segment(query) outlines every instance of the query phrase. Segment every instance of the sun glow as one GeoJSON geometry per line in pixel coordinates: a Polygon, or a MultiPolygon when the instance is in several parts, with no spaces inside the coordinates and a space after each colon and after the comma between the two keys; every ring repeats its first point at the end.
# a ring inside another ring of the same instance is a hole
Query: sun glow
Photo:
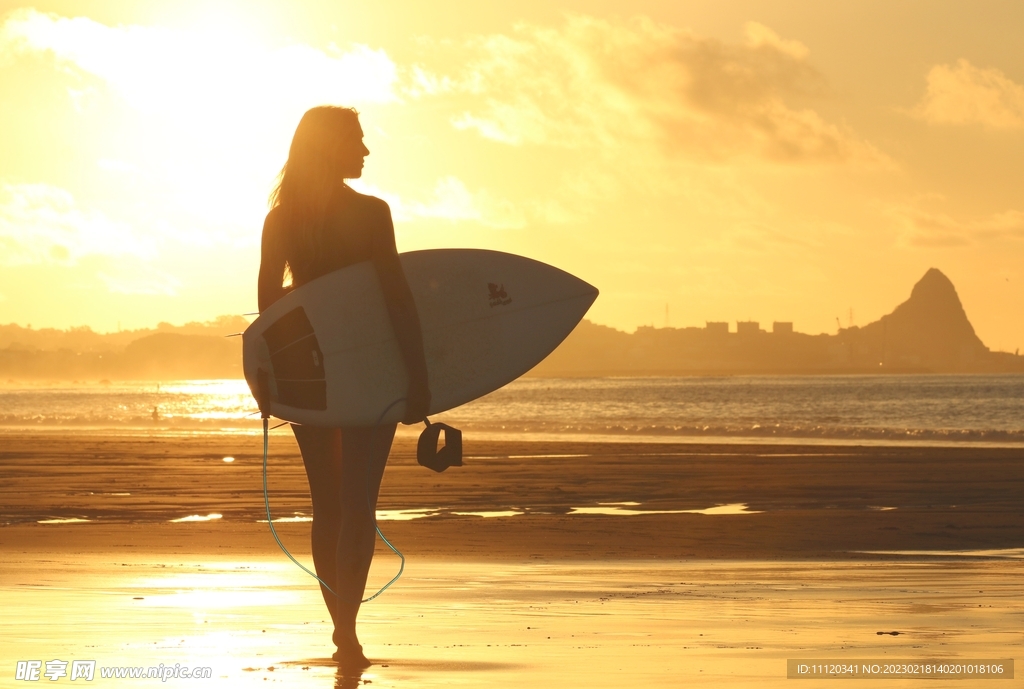
{"type": "Polygon", "coordinates": [[[63,73],[64,86],[78,116],[95,121],[102,154],[79,163],[96,171],[97,180],[81,201],[60,187],[3,187],[8,198],[0,212],[0,235],[14,245],[3,263],[75,263],[91,255],[114,258],[125,253],[155,265],[172,266],[175,274],[163,277],[165,286],[154,292],[151,284],[161,270],[136,272],[123,262],[104,273],[106,284],[121,292],[176,294],[181,283],[201,278],[179,257],[195,251],[229,252],[256,245],[269,189],[285,157],[292,129],[306,108],[324,102],[359,104],[393,102],[396,67],[384,51],[358,45],[344,49],[332,44],[321,48],[268,38],[268,32],[252,30],[232,15],[205,15],[191,28],[132,25],[111,26],[83,17],[71,18],[22,9],[7,16],[0,32],[0,50],[22,60],[49,55],[63,73]],[[25,235],[25,216],[35,207],[23,199],[59,199],[28,219],[40,228],[25,235]],[[82,204],[109,208],[105,215],[81,209],[82,204]]]}

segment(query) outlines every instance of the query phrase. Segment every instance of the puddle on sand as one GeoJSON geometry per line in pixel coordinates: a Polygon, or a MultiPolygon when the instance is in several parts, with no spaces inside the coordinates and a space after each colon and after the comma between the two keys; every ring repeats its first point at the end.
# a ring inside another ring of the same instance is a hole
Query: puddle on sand
{"type": "Polygon", "coordinates": [[[1014,559],[1024,560],[1024,548],[1010,548],[1008,549],[966,550],[916,550],[894,551],[853,551],[860,553],[878,555],[923,556],[954,557],[968,557],[1014,559]]]}
{"type": "Polygon", "coordinates": [[[169,520],[172,523],[197,522],[204,522],[222,519],[222,515],[218,513],[212,513],[207,515],[190,515],[181,518],[169,520]]]}
{"type": "Polygon", "coordinates": [[[427,508],[423,509],[376,510],[376,521],[404,521],[433,516],[440,514],[439,510],[435,508],[427,508]]]}
{"type": "Polygon", "coordinates": [[[55,519],[38,520],[37,523],[42,524],[69,524],[90,522],[90,519],[76,518],[59,518],[55,519]]]}
{"type": "Polygon", "coordinates": [[[515,510],[504,510],[502,511],[486,511],[464,512],[450,512],[454,515],[465,516],[476,516],[485,518],[504,517],[514,516],[523,514],[523,512],[515,510]]]}
{"type": "Polygon", "coordinates": [[[545,458],[579,458],[592,456],[588,454],[526,454],[522,455],[508,455],[508,459],[522,459],[545,458]]]}
{"type": "MultiPolygon", "coordinates": [[[[762,512],[749,510],[747,503],[739,503],[720,505],[702,509],[688,510],[644,510],[631,508],[639,507],[641,503],[633,501],[598,503],[597,507],[574,507],[566,514],[570,515],[589,515],[630,516],[660,514],[694,514],[717,515],[757,514],[762,512]]],[[[485,518],[497,518],[521,516],[527,513],[520,509],[477,511],[451,511],[440,508],[420,508],[416,509],[377,510],[376,516],[377,522],[390,521],[403,521],[436,516],[469,516],[485,518]]],[[[301,522],[309,522],[313,518],[303,515],[275,518],[274,523],[301,522]]],[[[265,519],[258,522],[267,523],[265,519]]],[[[199,521],[193,518],[188,521],[199,521]]]]}
{"type": "MultiPolygon", "coordinates": [[[[421,509],[377,510],[376,515],[377,521],[406,521],[421,518],[444,515],[463,516],[473,516],[486,518],[507,517],[522,515],[523,511],[511,509],[507,510],[485,511],[447,511],[440,508],[421,508],[421,509]]],[[[301,515],[286,517],[276,517],[272,520],[276,523],[284,523],[311,522],[313,517],[301,515]]],[[[267,523],[267,519],[259,519],[257,523],[267,523]]]]}
{"type": "Polygon", "coordinates": [[[738,503],[714,506],[709,508],[693,510],[642,510],[630,509],[624,506],[638,505],[640,503],[603,503],[599,507],[572,507],[568,515],[597,515],[620,516],[630,516],[660,514],[693,514],[716,515],[758,514],[762,511],[747,510],[747,503],[738,503]]]}

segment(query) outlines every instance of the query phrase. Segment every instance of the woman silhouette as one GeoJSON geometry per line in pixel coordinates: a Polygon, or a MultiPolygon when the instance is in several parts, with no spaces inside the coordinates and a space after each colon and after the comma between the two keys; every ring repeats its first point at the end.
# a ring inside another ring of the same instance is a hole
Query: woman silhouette
{"type": "MultiPolygon", "coordinates": [[[[260,312],[290,290],[325,274],[359,262],[371,261],[376,271],[405,364],[409,382],[404,423],[417,423],[425,417],[430,399],[420,326],[412,296],[398,258],[390,209],[383,200],[354,192],[344,180],[361,177],[365,157],[369,154],[355,109],[324,106],[308,110],[299,122],[264,225],[258,288],[260,312]]],[[[356,621],[375,544],[374,517],[378,491],[397,425],[372,427],[328,428],[292,425],[307,473],[313,505],[312,548],[315,571],[338,595],[320,586],[334,624],[335,659],[346,668],[359,669],[369,666],[356,633],[356,621]]]]}

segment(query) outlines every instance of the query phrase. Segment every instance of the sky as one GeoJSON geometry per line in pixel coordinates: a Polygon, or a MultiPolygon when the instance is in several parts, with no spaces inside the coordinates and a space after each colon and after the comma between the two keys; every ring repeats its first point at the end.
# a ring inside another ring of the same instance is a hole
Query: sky
{"type": "Polygon", "coordinates": [[[1024,5],[1018,2],[734,1],[577,0],[309,2],[68,1],[28,4],[0,2],[0,323],[109,331],[255,312],[260,233],[269,195],[302,112],[322,103],[357,107],[371,153],[355,189],[384,198],[392,207],[399,250],[470,246],[513,252],[556,265],[596,285],[602,291],[588,318],[629,332],[642,325],[703,326],[706,321],[792,321],[797,331],[815,333],[875,320],[895,307],[931,266],[950,277],[979,336],[991,349],[1013,351],[1024,343],[1024,53],[1019,47],[1024,5]]]}

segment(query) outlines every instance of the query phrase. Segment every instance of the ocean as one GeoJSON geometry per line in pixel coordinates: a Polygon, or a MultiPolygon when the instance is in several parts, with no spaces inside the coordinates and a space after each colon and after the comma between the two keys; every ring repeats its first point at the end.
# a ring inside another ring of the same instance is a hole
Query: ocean
{"type": "MultiPolygon", "coordinates": [[[[432,418],[489,438],[553,437],[659,441],[897,444],[1024,446],[1024,375],[880,375],[876,376],[758,376],[561,379],[524,378],[467,405],[432,418]]],[[[9,430],[35,428],[178,432],[257,432],[261,424],[253,401],[243,380],[215,380],[74,385],[8,384],[0,388],[0,426],[9,430]]]]}

